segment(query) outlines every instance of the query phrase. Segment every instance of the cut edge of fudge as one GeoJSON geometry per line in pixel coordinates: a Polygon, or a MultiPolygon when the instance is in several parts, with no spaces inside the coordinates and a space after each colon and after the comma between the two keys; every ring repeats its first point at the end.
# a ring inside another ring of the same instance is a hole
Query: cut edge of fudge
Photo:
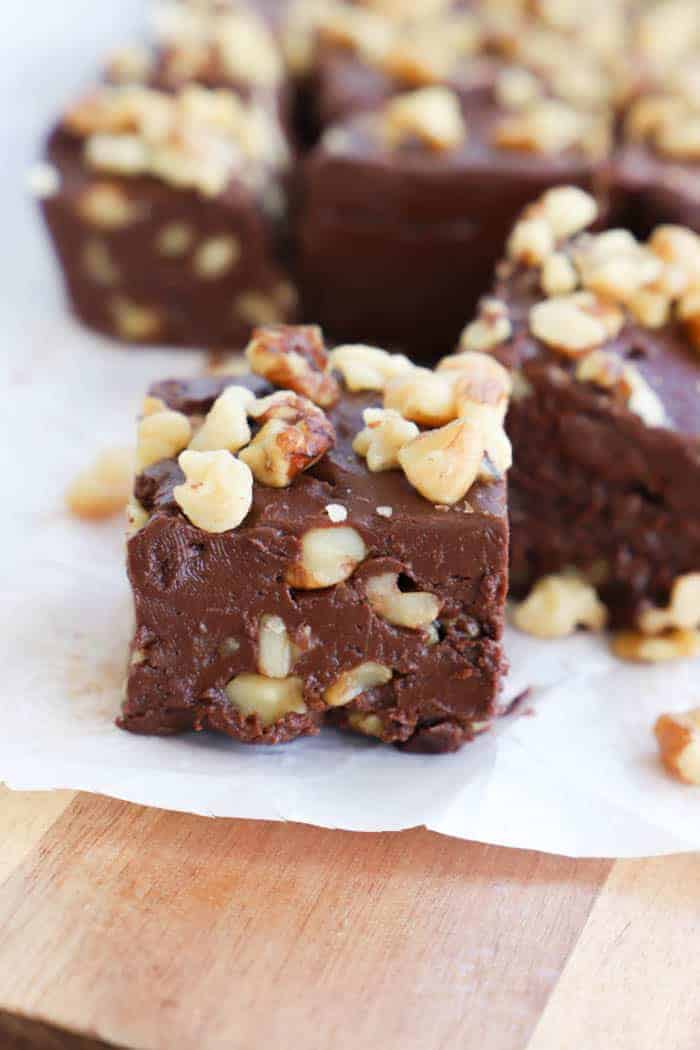
{"type": "Polygon", "coordinates": [[[505,661],[501,646],[507,578],[508,534],[504,478],[512,455],[502,427],[511,386],[507,370],[485,355],[467,353],[447,359],[434,371],[414,366],[407,358],[367,345],[343,345],[328,353],[316,326],[273,326],[256,330],[245,354],[254,374],[157,383],[145,401],[138,432],[137,475],[129,516],[128,564],[136,611],[136,626],[121,726],[135,731],[159,733],[210,727],[244,742],[276,743],[317,732],[325,722],[417,751],[451,751],[488,726],[496,714],[505,661]]]}
{"type": "Polygon", "coordinates": [[[512,369],[513,392],[507,425],[515,453],[511,475],[511,586],[516,596],[529,595],[514,615],[518,626],[542,637],[570,633],[578,624],[600,629],[606,622],[625,631],[614,644],[618,654],[646,661],[692,654],[700,649],[700,237],[686,228],[660,225],[644,244],[623,229],[588,232],[597,215],[596,201],[576,187],[560,187],[526,208],[509,239],[506,260],[500,264],[492,295],[483,299],[477,316],[463,331],[460,348],[490,354],[512,369]]]}

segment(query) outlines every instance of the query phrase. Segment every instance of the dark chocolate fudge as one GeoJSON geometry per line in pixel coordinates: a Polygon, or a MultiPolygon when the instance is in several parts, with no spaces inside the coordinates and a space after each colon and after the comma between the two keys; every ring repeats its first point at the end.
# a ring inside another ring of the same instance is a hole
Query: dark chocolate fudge
{"type": "Polygon", "coordinates": [[[46,156],[54,175],[53,192],[44,194],[42,205],[62,268],[72,308],[83,323],[124,340],[212,347],[242,346],[255,324],[292,318],[297,296],[280,263],[275,241],[282,177],[289,160],[288,146],[276,116],[268,106],[245,100],[228,91],[193,85],[171,94],[135,85],[99,86],[70,109],[49,139],[46,156]]]}
{"type": "Polygon", "coordinates": [[[130,514],[128,569],[135,601],[136,627],[121,725],[135,732],[162,733],[209,728],[246,742],[278,743],[333,725],[422,752],[453,750],[487,727],[496,712],[504,660],[501,643],[507,576],[508,536],[504,475],[511,454],[502,426],[510,384],[507,371],[481,354],[449,359],[437,373],[415,367],[404,357],[366,346],[339,346],[328,359],[319,328],[279,326],[256,331],[246,353],[254,374],[238,379],[215,377],[158,383],[150,392],[139,427],[138,472],[130,514]]]}
{"type": "MultiPolygon", "coordinates": [[[[463,332],[461,348],[488,352],[513,370],[514,389],[506,427],[514,447],[514,465],[510,476],[511,584],[515,595],[536,594],[520,619],[526,627],[529,613],[552,612],[557,585],[575,592],[596,627],[607,617],[590,595],[602,602],[612,627],[640,630],[639,645],[649,636],[673,632],[678,646],[694,648],[700,635],[700,559],[700,239],[682,227],[659,226],[645,244],[619,228],[593,235],[585,230],[596,219],[596,202],[578,189],[562,187],[527,208],[509,240],[508,259],[500,265],[492,296],[483,300],[478,317],[463,332]]],[[[544,634],[547,624],[528,624],[544,634]]]]}
{"type": "Polygon", "coordinates": [[[517,112],[507,112],[497,98],[499,78],[462,96],[439,85],[394,97],[380,110],[355,116],[328,129],[306,163],[300,232],[300,281],[305,314],[319,318],[330,333],[344,339],[367,339],[402,347],[433,360],[452,346],[492,272],[514,219],[526,203],[551,186],[567,181],[594,191],[605,209],[606,181],[598,161],[607,148],[607,116],[584,113],[557,99],[541,98],[517,112]]]}

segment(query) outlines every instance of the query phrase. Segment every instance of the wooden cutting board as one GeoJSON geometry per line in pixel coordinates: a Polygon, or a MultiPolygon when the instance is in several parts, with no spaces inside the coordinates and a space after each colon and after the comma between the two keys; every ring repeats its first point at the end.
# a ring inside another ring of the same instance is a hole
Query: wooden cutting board
{"type": "Polygon", "coordinates": [[[461,842],[423,831],[374,835],[327,831],[303,826],[195,818],[80,794],[15,794],[0,788],[0,1049],[90,1050],[108,1043],[135,1050],[596,1050],[697,1050],[700,1045],[700,857],[696,855],[638,862],[576,861],[461,842]]]}

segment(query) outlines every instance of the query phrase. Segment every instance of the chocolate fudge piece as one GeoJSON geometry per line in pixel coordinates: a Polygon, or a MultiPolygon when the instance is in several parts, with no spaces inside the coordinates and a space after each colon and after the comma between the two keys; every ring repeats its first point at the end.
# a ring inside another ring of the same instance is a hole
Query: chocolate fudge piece
{"type": "MultiPolygon", "coordinates": [[[[482,301],[479,315],[463,332],[461,348],[488,352],[514,371],[514,390],[506,426],[514,448],[514,464],[510,477],[510,508],[512,535],[511,582],[515,595],[523,595],[544,578],[570,576],[594,586],[613,627],[640,629],[643,635],[690,631],[700,626],[700,302],[697,291],[700,268],[700,238],[682,227],[662,226],[643,244],[621,228],[594,234],[585,231],[596,217],[596,201],[576,188],[562,186],[528,207],[510,237],[507,261],[500,265],[492,296],[482,301]]],[[[594,620],[599,619],[597,606],[588,604],[594,620]]]]}
{"type": "Polygon", "coordinates": [[[49,139],[46,156],[55,178],[41,205],[61,263],[72,309],[85,324],[125,340],[213,347],[243,346],[254,324],[293,317],[296,294],[278,260],[275,226],[283,173],[289,161],[288,147],[277,119],[267,106],[242,100],[231,92],[192,85],[172,94],[135,85],[99,86],[70,109],[49,139]]]}
{"type": "Polygon", "coordinates": [[[581,112],[561,101],[541,97],[516,112],[506,111],[499,100],[504,81],[496,77],[487,87],[462,95],[438,85],[395,97],[377,112],[359,114],[329,129],[307,161],[300,229],[300,281],[305,315],[318,317],[330,332],[343,339],[367,339],[388,345],[397,345],[432,359],[452,346],[491,274],[515,217],[525,205],[545,189],[563,181],[594,190],[605,208],[605,177],[598,160],[607,148],[607,116],[581,112]]]}
{"type": "Polygon", "coordinates": [[[255,374],[241,378],[214,377],[158,383],[150,392],[139,428],[138,469],[130,515],[128,570],[135,600],[136,626],[121,726],[135,732],[160,733],[209,728],[246,742],[275,743],[314,733],[326,722],[420,751],[451,751],[487,727],[495,712],[505,663],[501,647],[508,550],[505,482],[511,452],[502,427],[510,384],[507,370],[478,354],[448,360],[438,372],[415,368],[405,357],[365,346],[339,346],[328,358],[319,328],[277,326],[256,331],[246,353],[255,374]]]}

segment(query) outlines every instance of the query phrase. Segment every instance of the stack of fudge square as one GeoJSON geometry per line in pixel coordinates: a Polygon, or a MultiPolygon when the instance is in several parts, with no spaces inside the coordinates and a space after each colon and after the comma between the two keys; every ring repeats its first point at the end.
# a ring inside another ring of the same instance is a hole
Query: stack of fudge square
{"type": "Polygon", "coordinates": [[[161,734],[208,727],[246,742],[280,743],[333,724],[418,752],[454,751],[502,713],[504,607],[510,588],[516,625],[542,638],[612,627],[616,652],[635,660],[661,660],[700,652],[700,236],[700,7],[683,1],[602,3],[426,0],[203,2],[157,4],[153,40],[114,52],[99,83],[69,107],[51,136],[35,184],[77,318],[117,340],[246,352],[231,373],[159,382],[147,394],[138,428],[137,473],[129,516],[128,565],[135,600],[136,626],[121,724],[132,731],[161,734]]]}

